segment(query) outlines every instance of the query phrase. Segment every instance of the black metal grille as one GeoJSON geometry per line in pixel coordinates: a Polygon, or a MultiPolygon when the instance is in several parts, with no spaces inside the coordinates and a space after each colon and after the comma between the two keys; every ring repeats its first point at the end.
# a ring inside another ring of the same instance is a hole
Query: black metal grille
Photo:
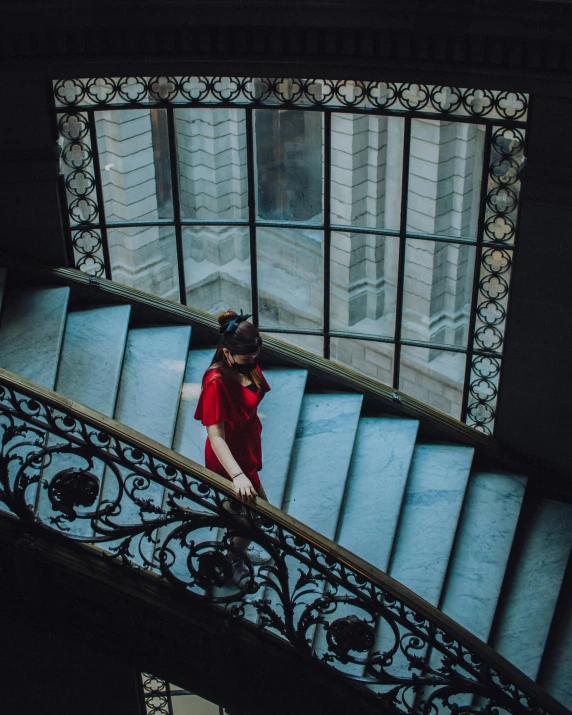
{"type": "Polygon", "coordinates": [[[243,227],[249,233],[252,312],[255,320],[265,332],[314,336],[323,340],[323,357],[330,358],[332,337],[393,345],[392,387],[401,389],[401,355],[404,348],[460,355],[465,361],[461,420],[489,435],[493,432],[501,368],[508,294],[515,241],[519,191],[519,171],[523,159],[528,102],[526,94],[417,84],[299,79],[177,77],[61,79],[52,83],[61,139],[61,159],[64,166],[70,251],[76,268],[93,275],[113,278],[107,231],[119,228],[156,226],[174,231],[178,271],[178,297],[184,305],[187,301],[183,233],[185,227],[243,227]],[[480,203],[476,235],[468,237],[418,233],[407,228],[411,133],[412,121],[419,118],[485,125],[485,140],[482,173],[480,203]],[[397,229],[332,224],[331,205],[331,123],[334,112],[403,117],[404,129],[400,223],[397,229]],[[150,221],[106,221],[94,115],[100,111],[161,108],[166,110],[173,216],[150,221]],[[247,164],[247,218],[234,220],[191,219],[182,215],[179,194],[179,178],[174,111],[179,108],[216,108],[240,108],[245,111],[247,164]],[[323,208],[321,224],[256,218],[254,111],[323,112],[323,208]],[[407,245],[411,241],[471,247],[476,251],[467,340],[459,344],[412,340],[403,335],[403,308],[407,245]],[[363,233],[398,242],[396,317],[393,335],[382,336],[332,329],[330,311],[332,232],[356,235],[363,233]],[[323,232],[323,319],[321,327],[278,327],[261,323],[257,242],[261,228],[306,228],[323,232]]]}

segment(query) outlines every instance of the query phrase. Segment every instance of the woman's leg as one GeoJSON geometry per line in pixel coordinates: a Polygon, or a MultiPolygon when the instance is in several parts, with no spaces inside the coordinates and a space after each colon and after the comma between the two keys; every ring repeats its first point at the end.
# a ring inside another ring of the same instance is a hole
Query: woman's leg
{"type": "MultiPolygon", "coordinates": [[[[230,561],[234,562],[234,561],[242,558],[242,556],[248,548],[251,542],[251,539],[236,536],[232,540],[232,550],[228,555],[230,561]]],[[[258,497],[268,501],[268,498],[261,482],[256,489],[258,497]]],[[[239,520],[247,526],[247,520],[243,517],[239,517],[239,520]]]]}

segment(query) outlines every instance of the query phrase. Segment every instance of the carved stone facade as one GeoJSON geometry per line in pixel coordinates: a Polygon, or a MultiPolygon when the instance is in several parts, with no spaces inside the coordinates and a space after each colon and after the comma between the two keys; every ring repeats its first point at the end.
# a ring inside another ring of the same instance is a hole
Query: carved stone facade
{"type": "MultiPolygon", "coordinates": [[[[472,239],[476,237],[485,132],[476,124],[413,118],[407,177],[403,177],[404,123],[403,118],[334,112],[331,124],[331,223],[341,228],[332,231],[330,263],[330,329],[393,339],[396,321],[402,182],[408,180],[407,232],[420,234],[472,239]],[[363,232],[368,228],[387,230],[388,236],[363,232]]],[[[323,232],[310,226],[321,221],[323,114],[260,110],[255,115],[257,220],[304,221],[306,228],[258,227],[256,240],[260,319],[262,327],[321,330],[323,315],[323,232]]],[[[110,110],[97,113],[96,127],[113,279],[169,299],[178,300],[175,228],[171,226],[117,226],[113,223],[143,224],[173,221],[172,180],[165,109],[110,110]]],[[[402,346],[400,388],[434,407],[459,417],[466,356],[432,347],[433,342],[462,346],[466,344],[475,251],[470,245],[408,237],[405,255],[402,338],[425,342],[427,347],[402,346]]],[[[248,220],[248,186],[245,112],[239,108],[175,109],[176,145],[181,219],[227,221],[248,220]]],[[[250,307],[250,234],[247,226],[182,225],[182,244],[187,303],[213,314],[227,307],[250,307]]],[[[388,384],[392,382],[394,350],[388,343],[338,337],[331,340],[331,359],[388,384]]],[[[320,337],[286,335],[285,339],[316,352],[321,352],[320,337]]]]}

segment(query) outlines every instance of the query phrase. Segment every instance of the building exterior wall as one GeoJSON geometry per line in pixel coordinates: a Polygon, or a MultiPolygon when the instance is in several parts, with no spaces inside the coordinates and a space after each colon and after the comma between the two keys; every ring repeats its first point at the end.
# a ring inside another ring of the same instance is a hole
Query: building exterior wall
{"type": "MultiPolygon", "coordinates": [[[[403,118],[334,112],[332,116],[331,195],[331,222],[349,229],[332,231],[330,273],[331,329],[389,338],[394,338],[399,237],[352,231],[353,226],[395,231],[399,228],[403,171],[403,118]]],[[[475,239],[476,233],[484,133],[477,124],[413,119],[409,164],[407,231],[475,239]]],[[[182,219],[246,220],[248,216],[245,112],[239,109],[175,109],[179,191],[182,219]]],[[[107,223],[173,220],[171,169],[166,153],[168,142],[160,109],[98,112],[97,132],[107,223]]],[[[322,114],[266,111],[255,118],[256,144],[256,178],[259,218],[322,222],[315,194],[322,182],[322,114]]],[[[408,238],[406,247],[403,308],[403,338],[465,346],[475,253],[474,246],[408,238]]],[[[257,259],[261,326],[321,330],[323,315],[323,232],[309,228],[257,227],[257,259]]],[[[213,313],[229,307],[250,307],[250,241],[248,227],[182,226],[183,258],[188,305],[213,313]]],[[[167,298],[178,299],[176,246],[173,226],[108,228],[113,279],[167,298]]],[[[459,417],[465,355],[404,346],[401,353],[401,389],[437,408],[459,417]]],[[[391,383],[393,372],[393,346],[386,343],[334,337],[331,348],[332,359],[383,382],[391,383]]]]}

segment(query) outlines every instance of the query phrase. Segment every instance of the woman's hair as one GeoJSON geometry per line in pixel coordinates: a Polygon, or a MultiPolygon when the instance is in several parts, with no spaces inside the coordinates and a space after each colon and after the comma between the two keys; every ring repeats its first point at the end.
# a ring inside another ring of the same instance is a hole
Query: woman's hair
{"type": "MultiPolygon", "coordinates": [[[[219,314],[217,318],[221,331],[221,337],[209,368],[216,366],[220,371],[225,379],[231,376],[231,369],[223,353],[223,348],[227,348],[231,354],[248,355],[258,351],[262,343],[258,329],[255,325],[242,318],[242,311],[240,317],[234,310],[228,310],[219,314]]],[[[259,391],[262,387],[262,378],[255,368],[246,375],[256,386],[259,391]]]]}

